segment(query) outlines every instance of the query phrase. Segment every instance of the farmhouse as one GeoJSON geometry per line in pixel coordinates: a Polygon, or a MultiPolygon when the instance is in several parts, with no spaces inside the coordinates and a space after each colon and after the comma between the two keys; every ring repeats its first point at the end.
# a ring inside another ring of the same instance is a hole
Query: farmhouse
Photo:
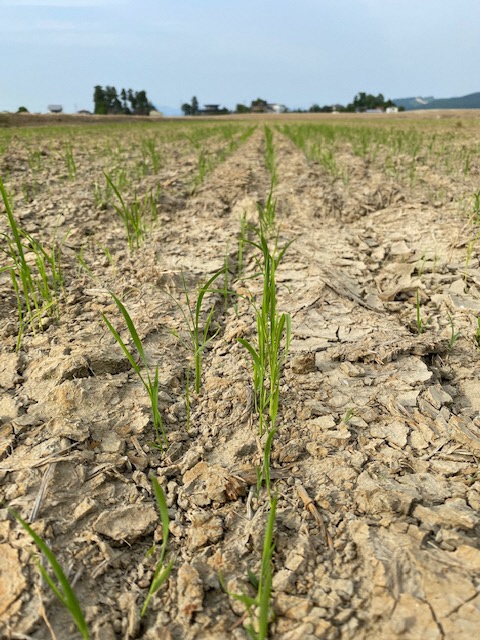
{"type": "Polygon", "coordinates": [[[203,109],[199,112],[204,115],[217,115],[221,114],[220,105],[216,104],[206,104],[203,109]]]}
{"type": "Polygon", "coordinates": [[[63,107],[62,105],[54,104],[50,104],[52,105],[48,105],[48,111],[51,113],[62,113],[63,111],[63,107]]]}

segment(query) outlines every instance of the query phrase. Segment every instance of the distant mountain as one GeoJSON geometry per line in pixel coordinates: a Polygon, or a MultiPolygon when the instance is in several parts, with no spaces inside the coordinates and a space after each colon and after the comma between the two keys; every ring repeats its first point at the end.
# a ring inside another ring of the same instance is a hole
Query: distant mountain
{"type": "Polygon", "coordinates": [[[424,98],[420,97],[414,98],[410,98],[394,99],[393,102],[398,106],[403,106],[405,110],[422,109],[480,109],[480,92],[477,92],[460,97],[437,99],[430,97],[424,98]]]}
{"type": "Polygon", "coordinates": [[[435,100],[434,97],[412,97],[408,98],[393,99],[393,102],[399,107],[403,107],[407,110],[418,109],[424,108],[430,103],[435,100]]]}

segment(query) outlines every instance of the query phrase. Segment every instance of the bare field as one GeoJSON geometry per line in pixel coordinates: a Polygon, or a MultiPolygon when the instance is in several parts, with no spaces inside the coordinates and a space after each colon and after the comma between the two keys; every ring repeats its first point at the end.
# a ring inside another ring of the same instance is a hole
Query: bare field
{"type": "Polygon", "coordinates": [[[105,640],[143,638],[224,640],[268,637],[289,640],[472,640],[480,628],[480,386],[478,379],[480,336],[480,119],[476,112],[424,112],[394,116],[301,116],[143,121],[68,125],[68,117],[51,125],[0,128],[0,174],[20,233],[18,241],[1,204],[0,321],[0,637],[14,639],[81,638],[68,613],[38,574],[35,543],[7,510],[15,509],[54,551],[78,598],[92,639],[105,640]],[[291,344],[284,329],[279,338],[278,416],[261,412],[248,344],[259,346],[259,314],[265,294],[260,218],[275,204],[266,235],[275,264],[275,311],[270,305],[267,319],[291,318],[291,344]],[[151,480],[153,474],[164,492],[170,521],[166,559],[172,571],[141,613],[158,563],[164,532],[151,480]],[[37,273],[43,255],[45,278],[35,282],[54,292],[28,310],[15,260],[23,250],[27,272],[37,273]],[[191,324],[201,286],[219,271],[198,309],[202,361],[197,391],[191,324]],[[151,401],[140,376],[149,371],[167,441],[153,426],[151,401]],[[112,294],[124,303],[138,335],[134,338],[112,294]],[[110,332],[104,317],[115,327],[135,363],[110,332]],[[271,512],[275,518],[270,548],[265,544],[271,512]]]}

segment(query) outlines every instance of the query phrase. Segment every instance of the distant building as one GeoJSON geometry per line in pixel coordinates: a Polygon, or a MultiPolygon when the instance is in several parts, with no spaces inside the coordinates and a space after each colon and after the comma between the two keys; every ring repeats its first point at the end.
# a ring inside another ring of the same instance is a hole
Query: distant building
{"type": "Polygon", "coordinates": [[[207,115],[214,115],[219,113],[220,111],[220,105],[216,104],[205,104],[203,110],[201,110],[201,113],[207,115]]]}
{"type": "Polygon", "coordinates": [[[273,103],[275,104],[267,104],[267,107],[266,112],[269,113],[274,113],[279,114],[288,112],[287,111],[287,107],[283,105],[273,103]]]}
{"type": "Polygon", "coordinates": [[[62,113],[63,111],[63,106],[61,105],[51,104],[53,105],[48,105],[48,111],[51,113],[62,113]]]}
{"type": "Polygon", "coordinates": [[[258,99],[251,102],[251,107],[250,109],[252,113],[266,113],[268,109],[268,104],[265,100],[259,99],[258,99]]]}
{"type": "Polygon", "coordinates": [[[399,108],[396,106],[391,106],[386,108],[386,113],[388,114],[393,113],[397,113],[399,112],[399,108]]]}
{"type": "Polygon", "coordinates": [[[255,113],[274,113],[279,114],[287,112],[287,107],[281,104],[275,103],[268,103],[267,101],[260,99],[251,102],[250,112],[255,113]]]}
{"type": "Polygon", "coordinates": [[[76,113],[79,115],[92,115],[92,112],[91,112],[87,110],[80,110],[76,113]]]}
{"type": "Polygon", "coordinates": [[[198,115],[223,115],[228,113],[228,109],[222,108],[217,104],[205,104],[203,109],[198,110],[198,115]]]}

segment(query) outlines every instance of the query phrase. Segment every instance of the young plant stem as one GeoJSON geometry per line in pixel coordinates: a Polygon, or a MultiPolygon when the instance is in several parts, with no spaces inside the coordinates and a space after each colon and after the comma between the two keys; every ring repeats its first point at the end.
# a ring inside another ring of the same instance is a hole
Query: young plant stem
{"type": "Polygon", "coordinates": [[[156,478],[152,475],[151,480],[155,495],[158,510],[160,515],[162,526],[162,544],[160,550],[160,555],[147,596],[141,611],[141,618],[145,615],[150,601],[152,597],[167,580],[175,562],[175,556],[165,565],[165,558],[169,534],[170,518],[168,512],[168,507],[164,493],[156,478]]]}
{"type": "Polygon", "coordinates": [[[114,206],[124,225],[126,230],[129,249],[131,253],[140,246],[140,242],[145,238],[145,221],[144,208],[138,199],[136,192],[133,202],[127,205],[118,188],[113,182],[112,178],[106,173],[104,173],[107,183],[116,196],[120,204],[114,206]]]}
{"type": "Polygon", "coordinates": [[[89,640],[89,631],[83,613],[76,596],[55,555],[45,542],[12,508],[10,511],[15,518],[29,535],[48,561],[56,580],[54,580],[40,562],[36,563],[43,578],[63,605],[69,612],[79,632],[84,640],[89,640]]]}
{"type": "Polygon", "coordinates": [[[43,330],[42,314],[56,312],[60,292],[63,282],[63,277],[60,264],[60,250],[53,246],[49,254],[38,241],[19,227],[15,220],[9,198],[3,183],[0,178],[0,193],[4,204],[11,235],[3,234],[6,248],[1,249],[11,261],[10,265],[0,268],[0,271],[9,271],[17,301],[17,311],[19,327],[17,341],[17,350],[19,349],[26,326],[30,324],[34,332],[36,327],[43,330]],[[34,256],[34,265],[27,262],[25,245],[29,253],[34,256]]]}
{"type": "Polygon", "coordinates": [[[223,290],[212,289],[211,287],[215,280],[223,274],[225,270],[225,265],[206,281],[198,290],[197,297],[194,307],[191,302],[184,275],[182,273],[182,280],[185,299],[185,305],[183,305],[169,294],[172,299],[179,309],[187,326],[194,359],[194,389],[196,394],[200,394],[203,354],[205,349],[218,333],[218,329],[212,336],[208,337],[209,332],[214,310],[214,304],[211,308],[204,323],[203,331],[201,328],[201,317],[202,305],[204,298],[207,293],[224,293],[223,290]]]}
{"type": "Polygon", "coordinates": [[[421,316],[420,295],[419,290],[417,287],[416,300],[416,323],[417,331],[419,335],[425,332],[428,324],[428,319],[426,323],[421,316]]]}
{"type": "Polygon", "coordinates": [[[137,362],[117,331],[113,326],[106,316],[102,312],[102,317],[107,326],[124,353],[148,394],[151,407],[153,424],[156,436],[156,440],[155,445],[162,449],[168,445],[168,441],[158,404],[159,386],[159,369],[158,364],[155,368],[153,378],[149,370],[148,363],[144,349],[133,322],[127,310],[121,301],[112,293],[111,294],[127,325],[128,330],[147,374],[142,373],[142,369],[137,362]]]}

